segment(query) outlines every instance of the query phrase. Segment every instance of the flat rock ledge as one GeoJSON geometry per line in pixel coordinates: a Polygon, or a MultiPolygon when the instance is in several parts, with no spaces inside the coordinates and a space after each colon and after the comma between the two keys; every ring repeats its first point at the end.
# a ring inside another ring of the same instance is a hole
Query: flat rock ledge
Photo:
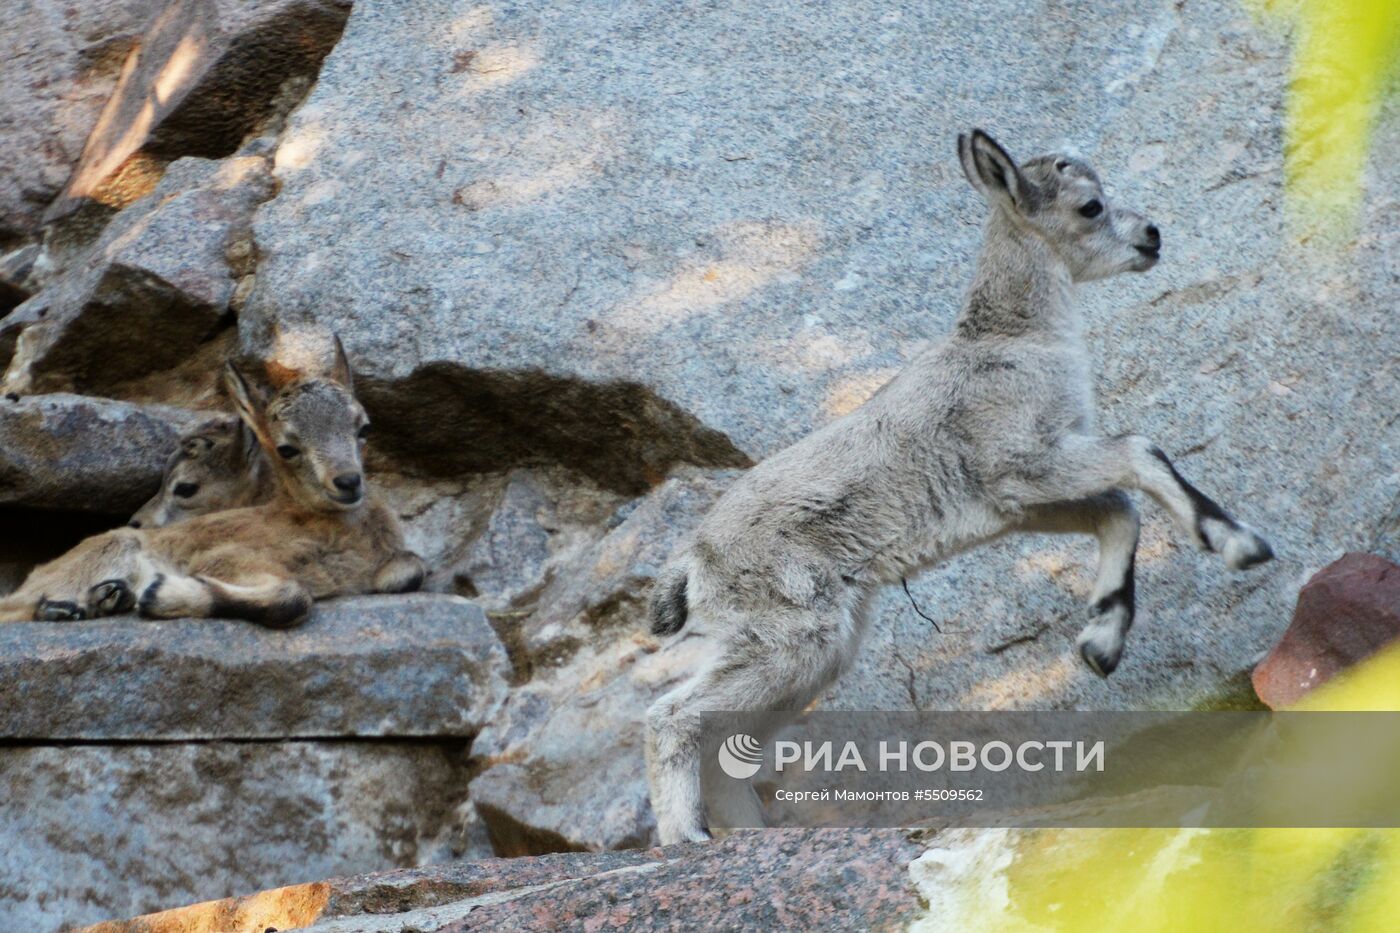
{"type": "Polygon", "coordinates": [[[350,598],[319,603],[307,624],[292,631],[272,631],[239,621],[205,620],[146,621],[128,617],[77,623],[17,623],[0,626],[0,740],[144,741],[358,737],[471,737],[495,714],[506,694],[509,663],[481,608],[459,597],[422,594],[350,598]]]}
{"type": "Polygon", "coordinates": [[[770,830],[734,834],[720,842],[602,853],[575,853],[515,859],[492,859],[373,874],[281,888],[244,897],[208,902],[86,928],[85,933],[183,933],[210,930],[238,933],[308,929],[324,933],[382,933],[451,931],[792,929],[809,931],[900,930],[923,912],[907,867],[924,849],[902,830],[770,830]]]}

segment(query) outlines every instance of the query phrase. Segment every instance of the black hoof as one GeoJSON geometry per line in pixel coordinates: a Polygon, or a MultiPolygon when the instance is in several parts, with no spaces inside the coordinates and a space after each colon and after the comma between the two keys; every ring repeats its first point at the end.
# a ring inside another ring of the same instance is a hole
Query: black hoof
{"type": "Polygon", "coordinates": [[[1079,645],[1079,652],[1082,660],[1095,674],[1102,678],[1106,678],[1113,673],[1121,659],[1121,655],[1113,656],[1097,650],[1090,644],[1079,645]]]}
{"type": "Polygon", "coordinates": [[[149,615],[154,610],[159,590],[165,579],[164,574],[157,574],[150,584],[143,591],[138,602],[138,610],[141,615],[149,615]]]}
{"type": "Polygon", "coordinates": [[[124,580],[112,579],[100,582],[89,590],[89,605],[93,607],[95,616],[108,616],[128,613],[136,607],[136,596],[124,580]]]}
{"type": "Polygon", "coordinates": [[[1243,559],[1238,569],[1246,570],[1274,559],[1275,554],[1271,546],[1266,540],[1259,538],[1257,548],[1243,559]]]}
{"type": "Polygon", "coordinates": [[[86,612],[76,602],[42,599],[39,605],[37,618],[42,621],[62,622],[83,620],[87,618],[86,612]]]}

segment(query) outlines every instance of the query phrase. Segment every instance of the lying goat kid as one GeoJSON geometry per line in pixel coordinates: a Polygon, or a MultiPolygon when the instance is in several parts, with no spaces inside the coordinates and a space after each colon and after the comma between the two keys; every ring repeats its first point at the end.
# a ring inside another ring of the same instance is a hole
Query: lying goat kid
{"type": "Polygon", "coordinates": [[[353,394],[349,365],[337,339],[335,371],[324,377],[295,376],[265,400],[230,363],[225,378],[239,415],[256,438],[277,481],[273,498],[264,504],[208,514],[165,527],[116,529],[87,539],[65,555],[35,569],[15,593],[0,600],[0,621],[84,619],[137,610],[153,618],[233,617],[275,627],[293,626],[306,616],[314,599],[350,594],[407,592],[419,588],[426,571],[420,558],[404,550],[401,530],[393,514],[367,494],[360,458],[368,420],[353,394]]]}

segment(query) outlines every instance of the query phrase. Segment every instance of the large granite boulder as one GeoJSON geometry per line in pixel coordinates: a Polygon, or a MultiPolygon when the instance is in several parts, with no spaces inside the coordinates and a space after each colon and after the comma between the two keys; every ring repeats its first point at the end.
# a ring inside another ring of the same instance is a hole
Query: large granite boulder
{"type": "MultiPolygon", "coordinates": [[[[995,0],[971,15],[960,5],[848,3],[819,12],[741,3],[659,17],[647,3],[523,4],[469,14],[447,1],[364,2],[356,8],[306,104],[293,114],[275,160],[281,193],[258,212],[259,276],[239,322],[246,349],[265,351],[275,326],[315,320],[343,333],[384,450],[418,471],[451,475],[554,460],[629,494],[648,488],[673,464],[726,465],[764,456],[858,404],[925,344],[947,330],[970,273],[984,210],[953,158],[954,133],[983,124],[1021,155],[1067,146],[1093,159],[1120,200],[1150,212],[1165,232],[1164,264],[1153,272],[1084,288],[1081,296],[1106,431],[1150,434],[1191,478],[1272,537],[1281,559],[1248,577],[1232,577],[1182,543],[1150,504],[1140,565],[1141,623],[1114,678],[1101,683],[1072,658],[1093,548],[1079,542],[1010,543],[912,581],[922,608],[946,624],[940,636],[894,592],[882,599],[864,660],[830,699],[838,705],[1179,705],[1199,702],[1248,670],[1290,613],[1297,581],[1350,541],[1363,542],[1395,496],[1381,439],[1400,399],[1385,373],[1400,333],[1394,276],[1396,165],[1375,159],[1355,239],[1298,241],[1286,226],[1280,141],[1288,70],[1285,36],[1259,28],[1234,2],[1034,5],[995,0]]],[[[1375,152],[1395,144],[1395,121],[1377,130],[1375,152]]]]}
{"type": "Polygon", "coordinates": [[[252,271],[253,251],[249,221],[255,206],[274,193],[266,159],[251,155],[224,160],[184,159],[173,164],[153,193],[120,213],[68,271],[0,322],[0,351],[8,344],[14,348],[3,382],[4,391],[23,393],[61,391],[108,393],[124,383],[187,361],[225,325],[239,280],[252,271]]]}
{"type": "Polygon", "coordinates": [[[544,585],[530,613],[505,631],[518,668],[528,671],[562,665],[582,646],[625,642],[649,628],[643,609],[653,580],[672,553],[693,530],[704,513],[738,474],[734,471],[680,470],[649,494],[632,502],[616,513],[608,532],[561,567],[544,585]]]}
{"type": "Polygon", "coordinates": [[[174,933],[216,929],[225,933],[264,933],[268,930],[306,929],[326,933],[379,933],[467,931],[722,930],[774,929],[816,931],[900,931],[924,913],[910,876],[910,865],[924,849],[905,831],[804,830],[737,834],[713,845],[683,845],[640,851],[460,863],[302,885],[97,925],[86,933],[174,933]]]}
{"type": "Polygon", "coordinates": [[[123,64],[150,18],[161,8],[165,0],[87,0],[81,3],[66,3],[55,0],[18,0],[6,4],[4,29],[0,31],[0,252],[10,243],[38,233],[43,212],[65,184],[121,72],[123,64]]]}
{"type": "Polygon", "coordinates": [[[93,512],[116,516],[129,515],[158,490],[167,459],[176,448],[180,434],[202,422],[200,413],[166,405],[142,405],[64,394],[0,398],[0,505],[93,512]]]}

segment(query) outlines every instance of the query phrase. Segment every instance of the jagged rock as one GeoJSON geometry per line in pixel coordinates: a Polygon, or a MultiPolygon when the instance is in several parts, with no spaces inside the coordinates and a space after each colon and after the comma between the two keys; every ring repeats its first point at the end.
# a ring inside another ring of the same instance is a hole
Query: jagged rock
{"type": "Polygon", "coordinates": [[[0,902],[6,930],[50,931],[155,910],[171,903],[221,897],[301,880],[484,855],[469,849],[455,810],[467,780],[465,743],[323,741],[239,742],[7,747],[0,754],[0,902]]]}
{"type": "Polygon", "coordinates": [[[678,545],[685,539],[714,501],[737,475],[735,471],[684,470],[617,515],[617,526],[559,570],[540,595],[535,609],[516,626],[503,629],[518,666],[529,668],[563,665],[581,645],[607,642],[648,628],[642,610],[655,575],[678,545]]]}
{"type": "Polygon", "coordinates": [[[552,470],[516,470],[507,475],[504,489],[480,535],[471,542],[461,562],[449,568],[456,579],[468,581],[479,602],[488,609],[504,609],[533,602],[557,570],[572,576],[575,556],[604,533],[606,521],[623,500],[619,495],[595,487],[578,476],[563,476],[552,470]]]}
{"type": "Polygon", "coordinates": [[[2,387],[20,393],[54,391],[109,392],[122,383],[181,363],[224,326],[239,277],[251,271],[252,251],[249,223],[254,207],[273,193],[273,184],[264,158],[249,156],[218,161],[187,159],[175,162],[152,194],[119,214],[75,266],[0,322],[0,342],[19,334],[2,387]]]}
{"type": "Polygon", "coordinates": [[[648,633],[644,607],[649,585],[665,559],[734,476],[734,472],[687,470],[617,514],[617,523],[604,537],[559,566],[531,613],[496,615],[496,626],[511,652],[517,679],[529,681],[513,690],[500,714],[485,727],[472,748],[482,772],[472,783],[472,799],[499,854],[520,855],[566,849],[610,849],[648,844],[654,838],[654,823],[648,802],[641,743],[643,714],[653,700],[691,671],[699,658],[689,642],[663,654],[648,633]]]}
{"type": "Polygon", "coordinates": [[[499,715],[480,733],[471,751],[483,772],[473,780],[469,793],[498,854],[518,855],[565,850],[596,850],[635,847],[655,843],[655,823],[648,801],[643,752],[643,714],[653,700],[695,669],[701,645],[688,642],[662,653],[650,637],[636,632],[595,649],[581,650],[568,666],[542,674],[512,690],[499,715]]]}
{"type": "Polygon", "coordinates": [[[910,864],[924,849],[903,830],[804,830],[736,834],[719,843],[642,851],[487,861],[343,879],[274,890],[236,899],[196,905],[92,928],[88,933],[173,933],[214,928],[227,933],[263,933],[268,929],[304,928],[322,933],[385,933],[481,930],[508,931],[625,929],[634,931],[776,929],[815,931],[901,930],[924,912],[910,880],[910,864]]]}
{"type": "Polygon", "coordinates": [[[1301,590],[1292,621],[1282,638],[1253,672],[1252,679],[1256,693],[1263,702],[1275,709],[1291,706],[1304,695],[1400,637],[1400,566],[1373,554],[1349,553],[1315,574],[1301,590]]]}
{"type": "Polygon", "coordinates": [[[420,595],[352,598],[319,603],[307,624],[293,631],[271,631],[240,622],[218,620],[155,622],[127,618],[70,624],[22,623],[0,626],[0,738],[14,740],[165,741],[191,739],[266,739],[338,736],[377,737],[470,737],[494,718],[505,695],[509,667],[505,653],[480,608],[456,596],[420,595]]]}
{"type": "MultiPolygon", "coordinates": [[[[37,244],[28,244],[0,257],[0,319],[15,307],[31,296],[35,290],[32,275],[36,261],[41,253],[41,247],[37,244]]],[[[8,359],[14,347],[0,344],[0,358],[8,359]]]]}
{"type": "Polygon", "coordinates": [[[60,191],[82,151],[83,144],[118,79],[124,61],[151,16],[160,8],[164,0],[87,0],[77,4],[53,0],[22,0],[6,4],[4,29],[0,31],[0,252],[12,241],[37,234],[44,209],[60,191]]]}
{"type": "Polygon", "coordinates": [[[204,417],[199,413],[164,405],[142,405],[70,395],[57,394],[0,399],[0,506],[20,506],[93,512],[118,516],[129,515],[157,490],[169,454],[176,448],[180,433],[197,425],[204,417]]]}
{"type": "Polygon", "coordinates": [[[325,55],[340,36],[350,5],[349,0],[173,0],[154,18],[123,65],[121,78],[85,145],[81,159],[61,195],[43,215],[47,223],[66,216],[88,203],[110,210],[123,207],[151,191],[166,163],[182,156],[222,157],[231,154],[276,108],[276,100],[286,81],[313,77],[325,55]]]}

